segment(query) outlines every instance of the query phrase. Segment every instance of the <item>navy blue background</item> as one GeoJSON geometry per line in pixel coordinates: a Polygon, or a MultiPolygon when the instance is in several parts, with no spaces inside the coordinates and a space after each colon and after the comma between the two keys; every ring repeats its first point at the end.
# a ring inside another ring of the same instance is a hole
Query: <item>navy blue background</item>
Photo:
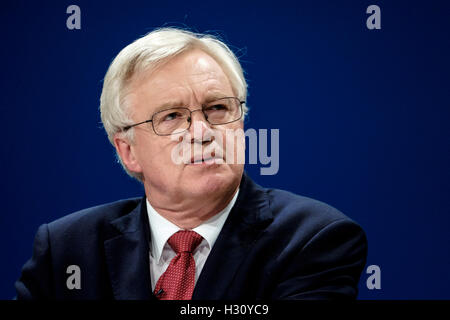
{"type": "Polygon", "coordinates": [[[365,284],[367,275],[362,275],[359,299],[450,299],[449,182],[449,100],[450,74],[449,25],[450,8],[447,1],[244,1],[103,1],[2,1],[0,11],[1,49],[1,89],[0,102],[2,115],[0,249],[0,298],[9,299],[15,295],[14,282],[19,276],[21,267],[31,255],[33,238],[38,226],[79,209],[123,198],[143,195],[142,187],[126,175],[115,161],[114,151],[101,127],[98,108],[103,78],[109,64],[122,47],[155,28],[165,25],[191,27],[194,31],[218,33],[240,55],[249,85],[248,105],[251,109],[246,128],[280,129],[280,170],[276,176],[261,176],[257,165],[246,166],[251,177],[264,186],[285,189],[323,201],[336,207],[361,224],[367,233],[369,244],[368,263],[381,266],[381,290],[368,290],[365,284]],[[380,5],[382,30],[366,29],[366,8],[372,4],[380,5]],[[66,8],[73,3],[81,7],[81,30],[68,30],[66,8]]]}

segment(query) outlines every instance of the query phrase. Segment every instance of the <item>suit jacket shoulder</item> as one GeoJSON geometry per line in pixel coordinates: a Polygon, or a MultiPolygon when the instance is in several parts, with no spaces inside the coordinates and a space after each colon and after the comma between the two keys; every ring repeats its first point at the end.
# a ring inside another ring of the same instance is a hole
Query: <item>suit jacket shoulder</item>
{"type": "Polygon", "coordinates": [[[49,223],[48,224],[49,229],[53,232],[59,233],[69,233],[74,232],[87,233],[91,230],[96,230],[100,227],[103,226],[116,219],[127,214],[132,211],[140,204],[142,197],[136,197],[134,198],[124,199],[87,208],[71,213],[49,223]]]}
{"type": "Polygon", "coordinates": [[[303,196],[297,195],[287,191],[276,189],[265,189],[268,199],[270,208],[274,218],[273,224],[267,229],[274,232],[279,232],[292,235],[301,234],[303,238],[307,239],[314,235],[326,226],[337,222],[351,224],[360,227],[357,223],[337,209],[323,202],[303,196]]]}
{"type": "Polygon", "coordinates": [[[335,208],[323,202],[282,190],[272,189],[266,189],[274,219],[266,230],[267,238],[278,239],[272,241],[272,251],[275,257],[270,273],[277,276],[277,283],[274,287],[270,298],[283,299],[321,299],[356,298],[358,291],[357,287],[362,270],[366,262],[367,250],[367,239],[365,233],[360,225],[335,208]]]}
{"type": "MultiPolygon", "coordinates": [[[[110,272],[120,273],[117,277],[138,270],[136,276],[145,279],[141,274],[146,267],[145,258],[145,253],[148,249],[148,236],[145,219],[141,219],[144,213],[141,204],[144,198],[140,197],[121,200],[84,209],[65,216],[54,221],[40,226],[35,237],[32,257],[23,265],[21,277],[15,284],[18,299],[102,299],[114,297],[111,281],[110,272]],[[68,273],[68,266],[79,266],[81,271],[82,289],[69,289],[67,285],[68,273]],[[121,260],[131,254],[134,259],[138,258],[142,261],[140,267],[136,269],[130,268],[121,272],[114,269],[119,266],[126,268],[124,264],[130,262],[121,260]],[[138,243],[133,250],[127,250],[123,253],[119,251],[109,250],[115,244],[119,244],[122,238],[124,243],[138,243]],[[111,264],[108,268],[108,260],[110,256],[111,264]]],[[[148,297],[148,289],[141,292],[143,297],[148,297]]]]}

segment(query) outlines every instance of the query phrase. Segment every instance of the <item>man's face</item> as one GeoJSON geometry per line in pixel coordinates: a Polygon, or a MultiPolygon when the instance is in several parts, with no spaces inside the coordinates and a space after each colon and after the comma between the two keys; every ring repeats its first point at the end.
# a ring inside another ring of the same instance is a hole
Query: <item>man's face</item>
{"type": "MultiPolygon", "coordinates": [[[[176,164],[173,160],[173,150],[180,142],[168,136],[159,136],[154,133],[151,122],[134,127],[135,133],[135,143],[129,146],[129,156],[122,157],[129,170],[142,173],[147,194],[150,198],[164,195],[177,201],[187,197],[205,197],[222,194],[236,189],[239,184],[243,171],[243,164],[232,164],[225,161],[221,164],[189,163],[176,164]]],[[[132,111],[132,118],[135,123],[150,119],[153,114],[162,109],[184,106],[192,110],[199,109],[205,103],[217,97],[231,97],[235,96],[229,81],[219,64],[211,57],[203,51],[197,49],[188,51],[176,57],[149,75],[144,72],[135,76],[130,85],[127,101],[132,111]]],[[[211,142],[205,142],[201,135],[208,136],[212,134],[223,134],[223,147],[225,155],[226,143],[225,130],[236,129],[244,129],[242,120],[227,124],[213,126],[208,123],[201,112],[193,112],[192,117],[192,125],[186,134],[190,134],[192,138],[189,142],[191,155],[202,158],[197,152],[200,145],[206,146],[211,142]],[[201,139],[194,140],[194,126],[196,131],[196,137],[201,139]]],[[[245,142],[240,139],[241,147],[245,142]]],[[[240,147],[235,144],[235,149],[240,147]]]]}

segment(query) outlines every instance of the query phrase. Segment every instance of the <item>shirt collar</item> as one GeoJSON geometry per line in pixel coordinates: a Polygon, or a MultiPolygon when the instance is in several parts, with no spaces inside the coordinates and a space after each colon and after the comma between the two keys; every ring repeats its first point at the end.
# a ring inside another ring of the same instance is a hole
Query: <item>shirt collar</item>
{"type": "MultiPolygon", "coordinates": [[[[177,226],[159,214],[151,205],[147,198],[146,200],[147,210],[150,228],[151,238],[151,253],[154,259],[159,262],[165,245],[169,238],[175,233],[182,229],[177,226]]],[[[239,188],[233,198],[224,209],[203,223],[192,230],[198,233],[205,239],[210,250],[211,250],[228,216],[236,201],[239,192],[239,188]]]]}

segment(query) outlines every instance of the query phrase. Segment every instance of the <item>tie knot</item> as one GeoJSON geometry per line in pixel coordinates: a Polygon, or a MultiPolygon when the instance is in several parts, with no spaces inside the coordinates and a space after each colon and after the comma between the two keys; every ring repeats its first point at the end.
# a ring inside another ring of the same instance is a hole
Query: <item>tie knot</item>
{"type": "Polygon", "coordinates": [[[193,231],[189,231],[179,231],[174,234],[169,238],[168,243],[177,254],[183,252],[190,252],[192,253],[202,240],[202,236],[197,233],[193,231]]]}

